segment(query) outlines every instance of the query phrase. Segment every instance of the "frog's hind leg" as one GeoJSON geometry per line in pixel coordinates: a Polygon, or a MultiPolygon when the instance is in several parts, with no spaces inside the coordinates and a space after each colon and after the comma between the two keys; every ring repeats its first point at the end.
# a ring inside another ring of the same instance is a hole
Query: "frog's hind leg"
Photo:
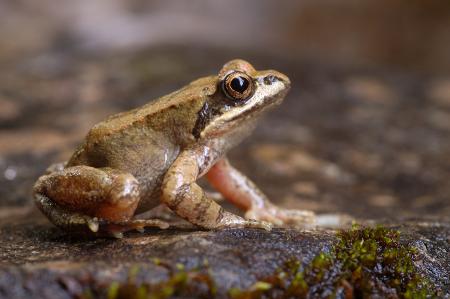
{"type": "Polygon", "coordinates": [[[212,167],[206,175],[208,180],[217,190],[223,194],[226,199],[246,211],[245,218],[249,219],[262,220],[267,221],[279,226],[287,226],[302,227],[312,225],[317,221],[314,213],[310,211],[285,209],[276,206],[268,200],[266,196],[257,188],[255,184],[231,165],[225,157],[212,167]]]}
{"type": "Polygon", "coordinates": [[[52,223],[64,229],[73,231],[89,229],[94,232],[107,232],[118,236],[121,232],[133,229],[141,229],[146,226],[157,226],[165,228],[164,224],[157,220],[136,220],[132,219],[140,198],[138,181],[131,174],[109,168],[99,169],[87,166],[74,166],[42,176],[34,186],[34,196],[37,206],[49,219],[52,223]]]}

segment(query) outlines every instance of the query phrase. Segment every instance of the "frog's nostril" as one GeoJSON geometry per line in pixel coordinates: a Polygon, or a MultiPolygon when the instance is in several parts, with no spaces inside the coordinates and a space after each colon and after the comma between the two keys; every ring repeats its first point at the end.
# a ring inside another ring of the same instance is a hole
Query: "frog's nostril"
{"type": "Polygon", "coordinates": [[[290,82],[289,78],[284,75],[280,73],[275,73],[277,74],[271,74],[264,77],[263,80],[264,84],[268,85],[272,85],[274,83],[279,82],[283,83],[286,87],[289,87],[290,86],[290,82]]]}
{"type": "Polygon", "coordinates": [[[280,79],[273,75],[269,75],[263,78],[264,82],[266,85],[270,85],[275,82],[279,80],[280,79]]]}

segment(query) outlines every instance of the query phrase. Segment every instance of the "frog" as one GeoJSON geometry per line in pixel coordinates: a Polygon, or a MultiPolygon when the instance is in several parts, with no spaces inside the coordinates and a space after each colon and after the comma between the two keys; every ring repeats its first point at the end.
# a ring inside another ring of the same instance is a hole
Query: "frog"
{"type": "Polygon", "coordinates": [[[41,212],[55,225],[66,231],[78,231],[122,237],[124,232],[135,230],[142,231],[148,227],[169,228],[169,223],[157,217],[139,217],[162,205],[197,228],[208,230],[235,227],[262,228],[268,230],[275,226],[312,224],[315,220],[314,212],[304,210],[294,210],[278,207],[248,178],[231,164],[227,157],[227,152],[251,134],[260,118],[274,107],[282,103],[291,86],[290,78],[275,70],[256,70],[248,61],[235,59],[226,63],[217,74],[200,78],[176,91],[149,102],[140,107],[111,116],[93,126],[68,161],[52,165],[36,182],[33,188],[34,201],[41,212]],[[227,211],[201,188],[197,181],[203,177],[227,200],[243,210],[243,217],[227,211]]]}

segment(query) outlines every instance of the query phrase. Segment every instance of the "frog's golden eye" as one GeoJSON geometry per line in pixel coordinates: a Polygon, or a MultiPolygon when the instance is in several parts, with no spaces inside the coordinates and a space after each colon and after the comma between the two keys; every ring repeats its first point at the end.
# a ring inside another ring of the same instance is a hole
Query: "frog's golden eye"
{"type": "Polygon", "coordinates": [[[235,71],[235,72],[228,74],[223,81],[222,89],[227,96],[236,103],[242,102],[249,98],[253,94],[254,86],[252,78],[243,72],[235,71]]]}

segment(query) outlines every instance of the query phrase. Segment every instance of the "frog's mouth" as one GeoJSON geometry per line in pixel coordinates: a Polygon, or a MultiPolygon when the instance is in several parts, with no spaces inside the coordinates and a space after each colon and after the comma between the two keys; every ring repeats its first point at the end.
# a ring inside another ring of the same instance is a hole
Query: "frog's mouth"
{"type": "Polygon", "coordinates": [[[225,135],[230,132],[239,131],[245,132],[246,131],[251,131],[256,125],[257,121],[265,112],[282,103],[284,97],[288,91],[288,89],[284,89],[272,96],[267,96],[262,100],[248,107],[233,108],[236,109],[232,115],[228,114],[223,115],[217,119],[211,124],[205,127],[203,131],[198,136],[204,137],[206,136],[217,137],[225,135]]]}

